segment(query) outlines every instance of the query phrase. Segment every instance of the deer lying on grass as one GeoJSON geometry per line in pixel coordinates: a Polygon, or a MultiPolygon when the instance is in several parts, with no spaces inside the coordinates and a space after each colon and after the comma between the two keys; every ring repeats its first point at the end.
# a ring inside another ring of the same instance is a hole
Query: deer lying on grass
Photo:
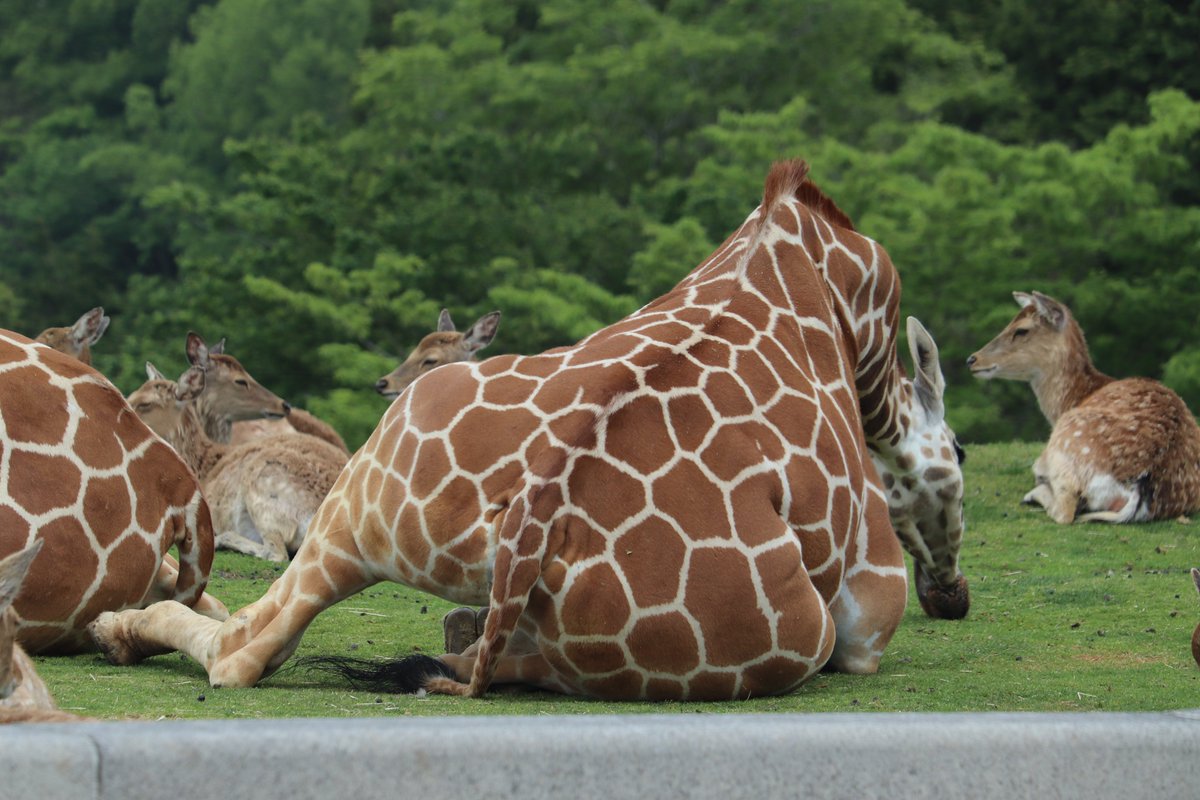
{"type": "MultiPolygon", "coordinates": [[[[1199,666],[1200,664],[1200,624],[1196,628],[1193,632],[1191,644],[1192,656],[1199,666]]],[[[1192,568],[1191,573],[1193,581],[1198,591],[1200,591],[1200,569],[1192,568]]]]}
{"type": "Polygon", "coordinates": [[[1004,378],[1030,382],[1042,411],[1053,427],[1048,444],[1034,465],[1036,484],[1022,502],[1041,505],[1056,522],[1067,525],[1075,520],[1121,523],[1170,518],[1200,509],[1200,428],[1181,398],[1159,382],[1141,378],[1114,379],[1095,369],[1082,331],[1066,306],[1042,293],[1013,292],[1022,309],[1000,334],[966,361],[973,374],[981,379],[1004,378]]]}
{"type": "Polygon", "coordinates": [[[234,356],[224,353],[225,342],[223,338],[210,348],[198,334],[189,331],[186,343],[188,362],[194,366],[202,360],[208,364],[204,392],[196,401],[195,407],[210,438],[218,443],[241,444],[263,436],[285,433],[302,433],[318,437],[336,446],[348,456],[349,451],[343,439],[331,426],[304,410],[295,408],[257,382],[234,356]]]}
{"type": "Polygon", "coordinates": [[[347,456],[331,444],[316,437],[298,433],[276,435],[233,446],[213,441],[205,431],[194,404],[206,391],[206,364],[202,357],[176,383],[166,379],[152,364],[146,364],[149,380],[129,397],[129,403],[144,422],[177,450],[199,478],[212,515],[216,546],[249,554],[277,562],[286,562],[299,548],[312,517],[346,463],[347,456]]]}
{"type": "Polygon", "coordinates": [[[57,709],[44,682],[36,672],[32,661],[17,642],[18,620],[13,604],[34,560],[42,549],[44,542],[38,539],[29,546],[0,560],[0,723],[22,722],[75,721],[83,718],[57,709]]]}
{"type": "Polygon", "coordinates": [[[111,320],[105,315],[103,307],[96,307],[82,315],[72,326],[46,328],[34,340],[73,357],[87,365],[91,365],[90,347],[98,341],[106,330],[111,320]]]}
{"type": "Polygon", "coordinates": [[[484,315],[464,332],[457,332],[447,308],[440,312],[437,330],[426,335],[403,362],[391,372],[379,379],[375,385],[376,391],[392,400],[421,375],[440,365],[473,360],[476,353],[492,341],[496,333],[500,318],[500,311],[493,311],[484,315]]]}

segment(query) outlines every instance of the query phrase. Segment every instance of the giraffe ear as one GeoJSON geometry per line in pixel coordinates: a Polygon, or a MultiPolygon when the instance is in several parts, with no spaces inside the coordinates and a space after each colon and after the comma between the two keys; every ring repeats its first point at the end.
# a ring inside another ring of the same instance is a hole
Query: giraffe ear
{"type": "Polygon", "coordinates": [[[448,309],[443,308],[439,315],[437,331],[442,332],[454,332],[456,329],[448,309]]]}
{"type": "Polygon", "coordinates": [[[45,540],[37,539],[29,546],[0,560],[0,614],[4,613],[11,605],[15,599],[33,561],[42,548],[45,540]]]}
{"type": "Polygon", "coordinates": [[[474,323],[470,329],[464,334],[464,341],[472,354],[486,346],[492,341],[497,331],[501,314],[498,310],[486,314],[474,323]]]}
{"type": "Polygon", "coordinates": [[[204,366],[194,365],[184,372],[177,383],[175,394],[177,401],[184,402],[193,400],[204,390],[206,381],[204,366]]]}
{"type": "Polygon", "coordinates": [[[906,327],[915,374],[913,382],[919,402],[931,416],[939,420],[944,418],[944,407],[943,400],[945,384],[939,361],[938,347],[930,334],[916,318],[909,316],[906,327]]]}

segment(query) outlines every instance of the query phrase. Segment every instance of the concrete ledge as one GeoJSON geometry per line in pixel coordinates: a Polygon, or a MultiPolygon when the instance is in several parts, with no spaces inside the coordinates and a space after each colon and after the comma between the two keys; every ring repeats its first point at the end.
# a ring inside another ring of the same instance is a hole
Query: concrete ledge
{"type": "Polygon", "coordinates": [[[519,797],[523,800],[620,797],[663,798],[805,797],[810,798],[938,797],[1005,798],[1037,796],[1055,798],[1197,798],[1200,785],[1200,709],[1156,714],[967,714],[671,715],[144,722],[7,726],[0,728],[0,798],[120,798],[124,800],[177,797],[252,800],[267,798],[519,797]]]}

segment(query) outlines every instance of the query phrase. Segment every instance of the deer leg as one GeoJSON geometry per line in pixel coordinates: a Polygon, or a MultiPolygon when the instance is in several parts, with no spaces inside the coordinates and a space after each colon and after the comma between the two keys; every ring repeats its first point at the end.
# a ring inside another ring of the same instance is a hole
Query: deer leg
{"type": "Polygon", "coordinates": [[[215,543],[217,548],[238,552],[278,563],[285,563],[289,560],[287,550],[279,536],[265,533],[261,542],[250,539],[234,531],[222,531],[215,536],[215,543]]]}
{"type": "Polygon", "coordinates": [[[842,585],[830,605],[836,633],[835,646],[826,667],[836,671],[857,674],[875,673],[884,650],[899,625],[907,600],[907,572],[899,539],[892,529],[885,498],[871,491],[859,535],[852,540],[846,554],[846,572],[842,585]]]}
{"type": "Polygon", "coordinates": [[[1022,499],[1022,504],[1040,506],[1047,509],[1051,507],[1053,500],[1053,493],[1048,484],[1044,483],[1038,483],[1035,487],[1026,494],[1022,499]]]}
{"type": "Polygon", "coordinates": [[[293,653],[309,623],[324,609],[378,581],[368,573],[347,526],[340,525],[326,535],[309,540],[264,596],[221,623],[201,616],[180,604],[168,601],[143,609],[101,614],[88,630],[111,662],[126,665],[170,648],[182,651],[204,667],[213,686],[250,686],[279,667],[293,653]]]}

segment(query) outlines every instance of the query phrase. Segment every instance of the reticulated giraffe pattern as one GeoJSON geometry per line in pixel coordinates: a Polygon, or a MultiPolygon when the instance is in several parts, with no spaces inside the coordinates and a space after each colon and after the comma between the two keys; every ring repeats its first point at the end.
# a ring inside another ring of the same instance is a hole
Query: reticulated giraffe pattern
{"type": "Polygon", "coordinates": [[[379,580],[395,580],[458,602],[491,605],[482,637],[465,654],[442,656],[445,674],[424,680],[430,690],[479,695],[493,682],[520,682],[563,692],[611,698],[725,699],[792,691],[826,664],[859,672],[873,671],[904,610],[907,580],[901,548],[889,518],[909,520],[935,591],[951,591],[961,582],[956,563],[961,526],[961,474],[941,415],[941,378],[932,341],[924,334],[924,371],[911,383],[896,363],[894,329],[899,297],[893,280],[841,288],[831,276],[840,258],[857,265],[859,279],[893,268],[877,245],[854,233],[842,214],[807,182],[804,162],[788,162],[771,171],[762,207],[711,257],[669,294],[574,346],[530,357],[508,356],[442,367],[417,380],[395,401],[371,438],[352,458],[315,518],[301,551],[264,597],[219,625],[171,604],[100,618],[93,633],[113,661],[126,664],[165,646],[183,650],[204,664],[214,685],[251,685],[283,663],[319,611],[379,580]],[[881,285],[885,308],[856,325],[848,310],[881,285]],[[894,489],[884,494],[863,430],[871,432],[894,489]],[[932,461],[948,472],[929,484],[932,461]],[[860,406],[876,412],[866,429],[860,406]],[[928,507],[906,508],[917,497],[928,507]]]}
{"type": "Polygon", "coordinates": [[[0,558],[42,541],[42,548],[14,605],[21,619],[18,639],[30,652],[68,652],[92,646],[85,627],[102,611],[128,608],[170,598],[192,605],[202,596],[214,552],[208,511],[195,478],[171,448],[139,421],[118,391],[94,370],[71,357],[9,332],[0,331],[0,558]],[[179,562],[165,557],[172,546],[178,546],[179,562]]]}

